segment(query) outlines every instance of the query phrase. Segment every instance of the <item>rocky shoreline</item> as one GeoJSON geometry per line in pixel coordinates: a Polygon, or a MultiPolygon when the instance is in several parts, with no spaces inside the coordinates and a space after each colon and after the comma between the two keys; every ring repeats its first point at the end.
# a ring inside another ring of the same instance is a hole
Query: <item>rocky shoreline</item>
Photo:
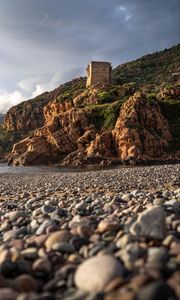
{"type": "Polygon", "coordinates": [[[180,274],[178,270],[180,254],[180,223],[179,219],[180,207],[180,164],[169,165],[130,167],[99,171],[81,172],[21,174],[6,174],[0,175],[0,300],[61,300],[161,300],[175,300],[180,296],[179,283],[180,274]]]}

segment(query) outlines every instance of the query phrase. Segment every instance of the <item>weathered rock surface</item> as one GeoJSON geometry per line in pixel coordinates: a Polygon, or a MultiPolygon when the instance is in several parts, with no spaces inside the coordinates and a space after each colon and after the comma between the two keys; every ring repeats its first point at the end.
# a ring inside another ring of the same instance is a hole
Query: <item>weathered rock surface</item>
{"type": "MultiPolygon", "coordinates": [[[[92,163],[111,164],[118,160],[139,159],[148,160],[155,159],[163,155],[168,146],[171,136],[166,119],[161,114],[158,104],[149,102],[144,95],[140,93],[136,93],[124,103],[121,110],[114,129],[112,130],[97,130],[93,119],[94,113],[94,108],[82,107],[78,106],[80,100],[72,101],[66,100],[62,102],[56,99],[49,102],[44,108],[44,126],[36,129],[31,136],[15,144],[9,157],[9,163],[15,165],[31,165],[35,164],[60,161],[64,164],[87,164],[92,163]]],[[[93,87],[79,95],[83,105],[88,105],[94,103],[98,103],[98,99],[94,98],[98,91],[101,92],[101,87],[96,86],[95,91],[93,87]]]]}
{"type": "Polygon", "coordinates": [[[160,109],[157,103],[148,101],[145,96],[139,92],[137,92],[124,103],[121,109],[120,114],[113,131],[113,135],[116,143],[116,148],[120,159],[137,158],[146,159],[150,159],[160,157],[164,152],[168,146],[168,143],[171,139],[171,133],[170,133],[167,121],[161,113],[160,109]]]}

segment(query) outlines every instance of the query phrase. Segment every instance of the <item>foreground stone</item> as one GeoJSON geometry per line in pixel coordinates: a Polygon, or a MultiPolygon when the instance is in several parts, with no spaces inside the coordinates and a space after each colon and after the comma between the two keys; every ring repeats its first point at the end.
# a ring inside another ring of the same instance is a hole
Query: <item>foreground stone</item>
{"type": "Polygon", "coordinates": [[[145,211],[139,216],[137,220],[132,226],[130,230],[132,234],[139,236],[143,236],[147,238],[157,239],[158,240],[162,240],[165,238],[166,232],[165,220],[165,216],[163,208],[159,207],[154,207],[156,208],[150,208],[145,211]]]}
{"type": "Polygon", "coordinates": [[[95,292],[102,291],[107,284],[112,280],[117,277],[119,277],[123,275],[124,269],[121,263],[111,255],[100,255],[88,259],[79,266],[75,274],[75,283],[78,288],[84,291],[91,292],[95,292]]]}

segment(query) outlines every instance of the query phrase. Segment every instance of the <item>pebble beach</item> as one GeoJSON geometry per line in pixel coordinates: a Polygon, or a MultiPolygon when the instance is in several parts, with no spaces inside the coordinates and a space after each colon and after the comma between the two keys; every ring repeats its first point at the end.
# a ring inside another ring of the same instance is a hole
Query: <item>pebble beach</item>
{"type": "Polygon", "coordinates": [[[180,253],[180,164],[171,165],[131,167],[94,171],[80,172],[40,172],[24,174],[0,174],[0,300],[124,300],[176,300],[180,295],[180,273],[179,269],[180,253]]]}

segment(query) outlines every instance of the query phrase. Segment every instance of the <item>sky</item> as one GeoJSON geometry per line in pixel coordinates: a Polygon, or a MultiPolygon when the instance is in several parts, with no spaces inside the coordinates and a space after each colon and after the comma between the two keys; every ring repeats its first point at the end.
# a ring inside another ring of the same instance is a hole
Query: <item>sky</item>
{"type": "Polygon", "coordinates": [[[113,68],[124,62],[130,61],[143,55],[168,48],[179,43],[179,20],[180,8],[179,0],[0,0],[0,112],[4,113],[12,106],[24,100],[34,97],[42,92],[52,90],[64,82],[80,76],[85,76],[85,69],[88,63],[93,60],[106,61],[112,61],[113,68]]]}

